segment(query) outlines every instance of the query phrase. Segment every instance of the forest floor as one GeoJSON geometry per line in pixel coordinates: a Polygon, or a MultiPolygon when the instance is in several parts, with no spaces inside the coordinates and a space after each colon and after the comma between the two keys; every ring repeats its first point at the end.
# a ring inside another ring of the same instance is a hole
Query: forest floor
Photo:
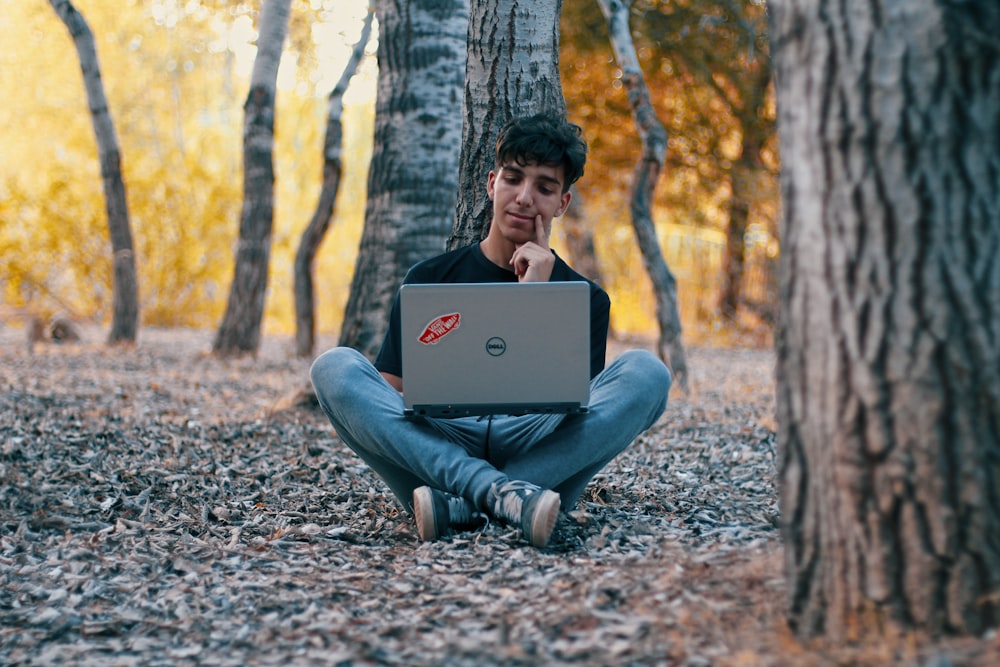
{"type": "Polygon", "coordinates": [[[306,386],[309,361],[293,357],[288,338],[268,337],[256,359],[219,360],[209,355],[211,332],[144,329],[136,349],[108,349],[96,328],[72,345],[39,344],[29,351],[22,329],[0,328],[0,665],[688,665],[908,665],[933,667],[1000,664],[998,638],[933,643],[912,637],[860,645],[801,644],[784,623],[785,584],[778,521],[772,352],[758,350],[690,349],[690,392],[673,391],[665,416],[592,482],[575,511],[561,517],[549,547],[530,548],[516,531],[497,524],[432,543],[419,543],[411,522],[382,483],[337,438],[320,411],[288,399],[306,386]]]}

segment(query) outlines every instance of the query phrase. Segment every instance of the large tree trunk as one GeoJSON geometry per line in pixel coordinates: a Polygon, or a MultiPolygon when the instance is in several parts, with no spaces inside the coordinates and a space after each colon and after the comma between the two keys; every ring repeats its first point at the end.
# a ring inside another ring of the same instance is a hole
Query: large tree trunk
{"type": "Polygon", "coordinates": [[[214,344],[214,351],[221,356],[256,352],[259,346],[267,283],[273,219],[273,193],[274,181],[273,158],[276,79],[289,20],[291,0],[265,0],[259,20],[257,45],[258,49],[251,76],[250,88],[244,108],[244,197],[233,278],[226,311],[214,344]]]}
{"type": "Polygon", "coordinates": [[[375,142],[370,170],[365,224],[339,342],[355,348],[372,358],[377,353],[386,329],[390,303],[407,270],[416,262],[442,252],[452,223],[457,189],[468,6],[464,0],[379,0],[376,4],[379,21],[379,67],[375,127],[375,142]]]}
{"type": "Polygon", "coordinates": [[[68,0],[49,0],[52,6],[71,34],[79,57],[98,150],[113,257],[113,307],[112,324],[108,340],[112,344],[135,344],[138,324],[138,285],[125,187],[122,175],[119,143],[103,87],[94,37],[85,19],[68,0]]]}
{"type": "Polygon", "coordinates": [[[303,357],[312,356],[315,344],[315,309],[313,275],[314,259],[331,221],[339,187],[342,168],[342,125],[343,97],[364,53],[370,35],[373,15],[370,11],[365,18],[360,38],[354,47],[340,79],[329,95],[327,121],[323,154],[324,158],[322,187],[315,211],[300,241],[294,264],[294,291],[296,314],[296,355],[303,357]]]}
{"type": "Polygon", "coordinates": [[[598,0],[607,20],[612,44],[619,65],[623,71],[623,79],[635,122],[642,141],[642,153],[635,170],[630,211],[633,226],[647,272],[652,282],[657,303],[656,313],[660,331],[658,346],[659,356],[670,368],[680,387],[684,390],[688,388],[686,358],[681,336],[681,325],[677,301],[677,283],[662,254],[651,213],[651,204],[655,187],[664,166],[667,146],[667,133],[656,116],[634,47],[629,26],[629,3],[618,0],[598,0]]]}
{"type": "Polygon", "coordinates": [[[1000,197],[1000,72],[996,35],[1000,33],[1000,6],[993,2],[968,3],[916,0],[852,3],[773,0],[771,7],[783,172],[784,217],[780,271],[782,319],[778,337],[778,403],[781,493],[791,623],[803,637],[823,633],[836,640],[892,625],[940,633],[980,633],[1000,621],[1000,197]]]}
{"type": "Polygon", "coordinates": [[[465,86],[464,120],[459,176],[459,191],[456,221],[446,244],[451,249],[467,245],[485,238],[492,215],[492,207],[486,192],[488,173],[494,168],[496,138],[503,125],[513,118],[549,110],[565,113],[565,106],[559,73],[559,21],[562,0],[535,0],[528,2],[513,0],[484,0],[473,3],[468,24],[468,59],[465,86]]]}

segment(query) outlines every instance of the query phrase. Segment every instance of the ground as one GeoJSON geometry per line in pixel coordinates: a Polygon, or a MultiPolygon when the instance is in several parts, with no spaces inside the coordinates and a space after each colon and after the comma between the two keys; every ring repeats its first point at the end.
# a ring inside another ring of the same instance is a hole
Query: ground
{"type": "Polygon", "coordinates": [[[783,622],[785,593],[776,484],[773,354],[767,350],[689,349],[689,392],[674,390],[665,416],[592,482],[575,511],[561,517],[549,548],[533,549],[514,530],[495,524],[434,543],[419,543],[411,522],[382,483],[338,439],[320,412],[291,398],[306,386],[309,361],[293,357],[291,339],[269,336],[256,359],[220,360],[208,355],[212,332],[145,329],[136,349],[104,347],[101,330],[84,328],[82,341],[67,345],[39,343],[30,348],[21,329],[0,328],[0,664],[149,665],[849,665],[1000,665],[997,637],[936,644],[906,636],[874,645],[840,646],[798,643],[783,622]]]}

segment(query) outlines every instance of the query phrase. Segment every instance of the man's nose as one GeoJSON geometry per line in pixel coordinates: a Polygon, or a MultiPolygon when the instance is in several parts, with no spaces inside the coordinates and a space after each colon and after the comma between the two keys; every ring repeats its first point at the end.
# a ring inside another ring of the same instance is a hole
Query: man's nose
{"type": "Polygon", "coordinates": [[[522,205],[529,205],[531,202],[531,192],[530,185],[526,182],[518,189],[517,196],[517,202],[522,205]]]}

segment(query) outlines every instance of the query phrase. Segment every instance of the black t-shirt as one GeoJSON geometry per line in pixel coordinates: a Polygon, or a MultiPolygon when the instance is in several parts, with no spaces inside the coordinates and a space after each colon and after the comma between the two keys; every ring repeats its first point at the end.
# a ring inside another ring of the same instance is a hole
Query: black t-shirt
{"type": "MultiPolygon", "coordinates": [[[[496,265],[483,254],[477,243],[419,262],[410,269],[404,279],[404,283],[470,283],[517,282],[516,273],[496,265]]],[[[610,300],[606,292],[598,285],[586,279],[571,268],[560,258],[556,256],[550,281],[587,281],[591,286],[591,379],[605,367],[607,335],[609,326],[610,300]]],[[[402,377],[399,295],[397,291],[391,310],[388,328],[380,351],[375,361],[375,366],[379,371],[402,377]]]]}

